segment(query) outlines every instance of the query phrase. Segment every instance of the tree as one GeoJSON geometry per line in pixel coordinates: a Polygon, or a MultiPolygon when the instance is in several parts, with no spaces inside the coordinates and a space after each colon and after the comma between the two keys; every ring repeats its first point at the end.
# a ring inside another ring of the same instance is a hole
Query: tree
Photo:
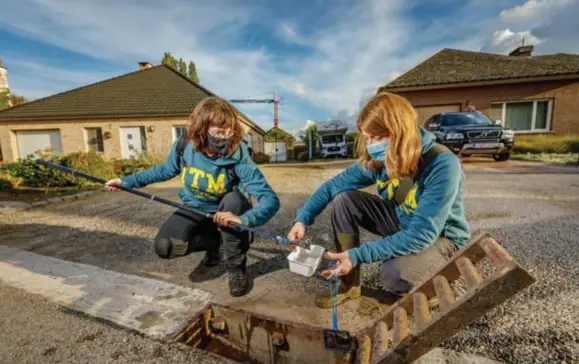
{"type": "Polygon", "coordinates": [[[2,110],[6,109],[10,107],[10,102],[11,98],[10,95],[10,91],[6,88],[2,89],[0,89],[0,110],[2,110]]]}
{"type": "Polygon", "coordinates": [[[183,76],[187,76],[187,66],[185,62],[184,62],[182,58],[180,58],[178,62],[178,72],[182,74],[183,76]]]}
{"type": "Polygon", "coordinates": [[[199,79],[194,62],[190,61],[188,68],[185,61],[181,58],[177,59],[169,52],[164,52],[163,59],[162,57],[161,63],[170,67],[184,76],[188,78],[197,83],[199,83],[199,79]]]}
{"type": "Polygon", "coordinates": [[[188,76],[191,80],[197,83],[199,83],[200,82],[197,74],[196,67],[194,62],[190,61],[189,63],[188,76]]]}
{"type": "Polygon", "coordinates": [[[305,134],[302,138],[302,140],[306,145],[307,147],[309,144],[310,132],[313,131],[313,138],[312,143],[313,141],[313,145],[314,155],[318,142],[319,138],[317,130],[317,126],[316,124],[312,124],[306,128],[305,134]]]}
{"type": "Polygon", "coordinates": [[[346,135],[346,143],[355,142],[358,135],[358,133],[356,132],[351,132],[347,134],[346,135]]]}
{"type": "Polygon", "coordinates": [[[15,94],[11,94],[11,98],[12,106],[14,106],[25,103],[29,101],[27,98],[15,94]]]}
{"type": "Polygon", "coordinates": [[[170,52],[165,52],[162,60],[162,64],[164,64],[168,66],[177,71],[177,66],[178,62],[176,58],[174,58],[170,52]]]}
{"type": "Polygon", "coordinates": [[[284,131],[278,127],[274,127],[267,132],[264,137],[264,142],[285,142],[288,149],[292,149],[295,142],[295,138],[290,134],[284,131]]]}

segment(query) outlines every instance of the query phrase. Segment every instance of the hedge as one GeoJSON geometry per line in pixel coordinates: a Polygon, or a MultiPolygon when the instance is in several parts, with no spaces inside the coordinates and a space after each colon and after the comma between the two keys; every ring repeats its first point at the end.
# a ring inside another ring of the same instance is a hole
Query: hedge
{"type": "Polygon", "coordinates": [[[516,153],[529,153],[533,154],[550,153],[560,154],[575,153],[579,153],[579,135],[563,135],[559,136],[551,135],[516,135],[513,150],[516,153]]]}
{"type": "MultiPolygon", "coordinates": [[[[22,186],[36,188],[68,187],[89,188],[98,186],[98,184],[54,169],[39,165],[35,162],[36,158],[30,157],[14,162],[0,165],[0,189],[18,188],[22,186]]],[[[158,158],[143,157],[135,159],[120,160],[114,159],[106,161],[100,154],[93,152],[78,152],[55,157],[41,157],[46,160],[104,179],[108,179],[124,176],[147,169],[160,162],[158,158]]]]}

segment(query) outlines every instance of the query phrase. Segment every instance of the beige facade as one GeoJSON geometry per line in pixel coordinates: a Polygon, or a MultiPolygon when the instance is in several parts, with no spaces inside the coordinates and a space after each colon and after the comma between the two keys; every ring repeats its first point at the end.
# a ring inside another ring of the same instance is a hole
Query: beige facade
{"type": "MultiPolygon", "coordinates": [[[[188,121],[187,115],[182,117],[157,117],[135,118],[97,119],[67,120],[15,121],[0,121],[0,144],[3,160],[9,162],[17,160],[20,156],[18,132],[25,131],[31,131],[52,130],[59,135],[61,151],[64,154],[89,150],[88,133],[87,129],[97,129],[102,136],[102,153],[105,158],[122,158],[122,145],[121,128],[128,127],[141,127],[145,136],[145,148],[147,153],[151,155],[166,155],[178,132],[176,128],[185,126],[188,121]]],[[[263,136],[253,128],[245,120],[240,119],[246,132],[246,139],[250,142],[254,152],[263,152],[263,136]]]]}

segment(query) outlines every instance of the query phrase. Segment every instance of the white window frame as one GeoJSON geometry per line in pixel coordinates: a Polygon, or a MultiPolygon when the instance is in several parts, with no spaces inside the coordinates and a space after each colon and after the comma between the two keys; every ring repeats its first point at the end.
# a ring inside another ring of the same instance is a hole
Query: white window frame
{"type": "Polygon", "coordinates": [[[517,130],[514,132],[518,134],[533,133],[551,133],[551,128],[553,99],[523,99],[521,100],[497,101],[491,101],[491,106],[497,104],[501,104],[501,121],[503,126],[506,126],[506,104],[511,103],[532,102],[532,113],[531,130],[517,130]],[[544,129],[536,129],[535,126],[536,120],[537,102],[547,101],[548,103],[547,107],[546,126],[544,129]]]}
{"type": "Polygon", "coordinates": [[[186,129],[187,125],[173,125],[172,128],[172,138],[173,142],[176,141],[177,137],[177,131],[176,133],[177,128],[184,128],[186,132],[186,129]]]}

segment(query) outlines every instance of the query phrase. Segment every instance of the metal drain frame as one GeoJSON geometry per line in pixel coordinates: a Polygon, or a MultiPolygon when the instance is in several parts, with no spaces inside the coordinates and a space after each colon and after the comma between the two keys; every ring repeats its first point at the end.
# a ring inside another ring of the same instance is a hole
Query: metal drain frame
{"type": "Polygon", "coordinates": [[[210,304],[176,337],[176,341],[201,349],[207,341],[218,337],[238,348],[251,358],[264,363],[351,363],[354,359],[361,364],[409,363],[416,360],[494,308],[535,282],[535,278],[522,268],[495,238],[487,233],[481,233],[451,258],[439,271],[393,304],[385,314],[366,327],[351,333],[359,349],[353,353],[324,350],[324,328],[287,321],[217,304],[210,304]],[[474,265],[488,257],[495,271],[484,280],[474,265]],[[466,285],[466,292],[457,298],[449,285],[461,277],[466,285]],[[432,314],[427,301],[436,297],[439,303],[439,312],[432,314]],[[409,325],[409,315],[415,320],[409,325]]]}
{"type": "Polygon", "coordinates": [[[372,350],[365,349],[363,344],[358,353],[360,363],[408,363],[413,362],[444,341],[453,336],[467,326],[535,282],[535,278],[519,265],[498,241],[490,233],[481,233],[466,246],[458,252],[436,273],[392,305],[386,314],[372,325],[358,332],[358,341],[368,343],[372,350]],[[495,271],[484,280],[474,265],[486,257],[489,258],[495,271]],[[449,284],[462,277],[466,285],[467,291],[457,299],[449,284]],[[440,309],[438,313],[431,316],[428,300],[434,297],[438,298],[440,309]],[[408,322],[409,313],[415,319],[411,328],[408,322]]]}

